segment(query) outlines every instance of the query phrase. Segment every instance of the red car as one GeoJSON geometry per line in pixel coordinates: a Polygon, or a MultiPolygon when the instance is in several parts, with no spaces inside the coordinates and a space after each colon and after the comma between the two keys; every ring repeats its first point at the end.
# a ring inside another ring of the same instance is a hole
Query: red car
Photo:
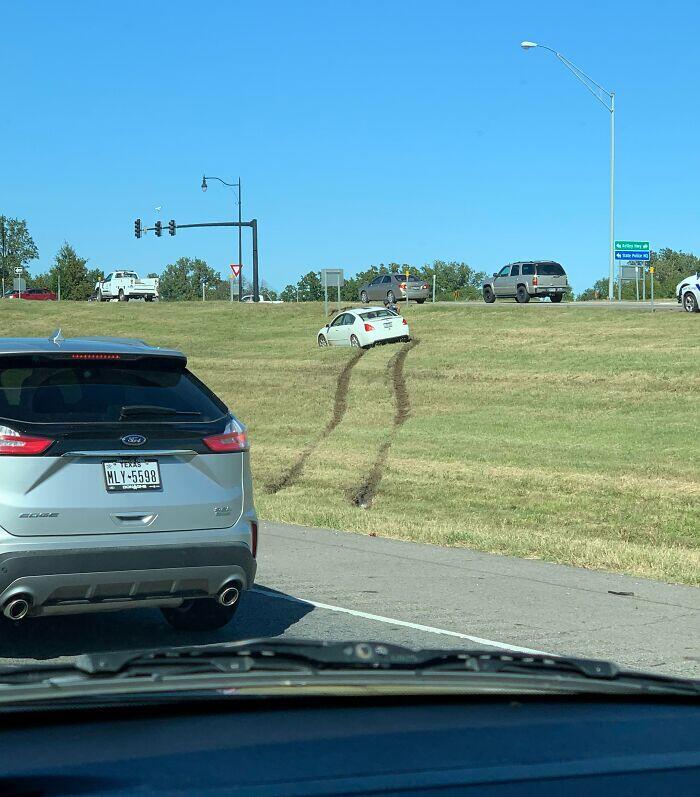
{"type": "Polygon", "coordinates": [[[30,300],[57,301],[57,295],[45,288],[29,288],[26,290],[21,292],[12,290],[5,293],[5,298],[12,299],[20,298],[30,300]]]}

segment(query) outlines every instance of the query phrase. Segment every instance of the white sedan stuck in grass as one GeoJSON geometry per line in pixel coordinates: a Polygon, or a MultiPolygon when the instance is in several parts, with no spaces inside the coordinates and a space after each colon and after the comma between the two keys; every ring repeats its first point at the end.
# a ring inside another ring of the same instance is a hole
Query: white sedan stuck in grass
{"type": "Polygon", "coordinates": [[[370,306],[356,309],[347,309],[342,311],[328,324],[320,329],[317,336],[317,342],[320,347],[332,346],[348,346],[366,348],[382,343],[399,342],[407,342],[410,338],[408,322],[399,314],[387,308],[370,306]]]}

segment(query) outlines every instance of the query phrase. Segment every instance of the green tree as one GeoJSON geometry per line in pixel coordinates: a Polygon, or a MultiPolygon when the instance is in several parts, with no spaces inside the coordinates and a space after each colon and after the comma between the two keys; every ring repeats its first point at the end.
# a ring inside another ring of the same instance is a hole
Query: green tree
{"type": "Polygon", "coordinates": [[[221,275],[212,269],[205,261],[198,258],[181,257],[175,263],[167,265],[160,278],[160,294],[163,299],[171,301],[181,301],[202,299],[202,280],[206,280],[205,294],[211,298],[215,298],[220,290],[221,275]]]}
{"type": "Polygon", "coordinates": [[[102,275],[101,269],[88,270],[87,266],[88,260],[79,256],[71,245],[65,242],[55,256],[52,268],[45,274],[39,274],[31,282],[38,287],[46,287],[58,294],[59,275],[60,276],[61,298],[67,300],[86,300],[94,290],[95,283],[102,275]]]}
{"type": "Polygon", "coordinates": [[[321,278],[319,272],[310,271],[305,275],[300,278],[297,286],[299,290],[299,297],[300,301],[319,301],[323,300],[324,294],[321,278]]]}
{"type": "Polygon", "coordinates": [[[38,258],[38,250],[28,230],[26,221],[0,215],[0,278],[7,280],[14,278],[14,267],[25,267],[27,263],[38,258]]]}
{"type": "Polygon", "coordinates": [[[295,302],[297,297],[297,290],[295,285],[289,285],[285,286],[280,295],[281,300],[285,302],[295,302]]]}

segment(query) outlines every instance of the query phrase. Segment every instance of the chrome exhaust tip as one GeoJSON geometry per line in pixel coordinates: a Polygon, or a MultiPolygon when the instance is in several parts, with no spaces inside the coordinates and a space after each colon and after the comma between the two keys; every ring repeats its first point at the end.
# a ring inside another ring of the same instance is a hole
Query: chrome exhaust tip
{"type": "Polygon", "coordinates": [[[227,585],[223,587],[218,596],[219,603],[224,606],[232,606],[238,601],[240,593],[237,586],[227,585]]]}
{"type": "Polygon", "coordinates": [[[6,602],[2,610],[4,616],[10,620],[15,621],[21,620],[27,616],[31,608],[31,599],[27,596],[20,595],[12,598],[6,602]]]}

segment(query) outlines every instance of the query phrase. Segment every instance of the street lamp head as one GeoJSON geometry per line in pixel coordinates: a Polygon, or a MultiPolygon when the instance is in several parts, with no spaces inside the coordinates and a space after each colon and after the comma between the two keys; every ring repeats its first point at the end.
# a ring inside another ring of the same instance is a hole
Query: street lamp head
{"type": "Polygon", "coordinates": [[[205,192],[207,191],[207,185],[206,178],[207,177],[203,176],[201,187],[202,191],[205,192]]]}
{"type": "Polygon", "coordinates": [[[530,41],[522,41],[520,46],[526,51],[530,49],[534,48],[538,46],[538,44],[530,41]]]}

